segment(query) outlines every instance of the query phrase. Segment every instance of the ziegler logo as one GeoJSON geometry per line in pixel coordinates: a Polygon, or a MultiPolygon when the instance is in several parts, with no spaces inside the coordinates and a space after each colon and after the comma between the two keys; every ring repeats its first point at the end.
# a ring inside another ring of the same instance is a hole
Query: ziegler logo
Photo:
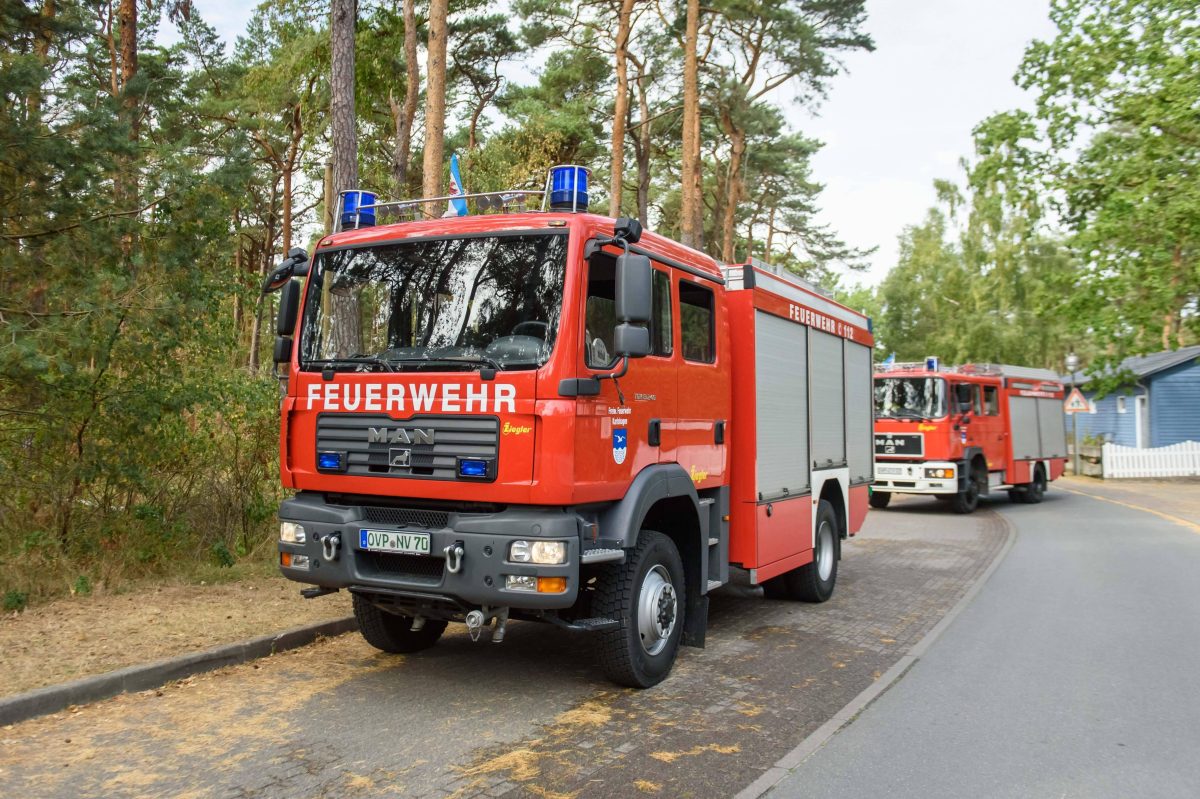
{"type": "Polygon", "coordinates": [[[411,445],[420,444],[431,445],[435,444],[435,430],[431,428],[414,428],[410,430],[402,428],[391,429],[384,427],[378,428],[372,427],[368,429],[367,439],[368,443],[406,444],[411,445]]]}
{"type": "Polygon", "coordinates": [[[514,425],[507,421],[503,423],[502,433],[506,435],[521,435],[526,434],[532,431],[532,428],[528,426],[524,426],[514,425]]]}

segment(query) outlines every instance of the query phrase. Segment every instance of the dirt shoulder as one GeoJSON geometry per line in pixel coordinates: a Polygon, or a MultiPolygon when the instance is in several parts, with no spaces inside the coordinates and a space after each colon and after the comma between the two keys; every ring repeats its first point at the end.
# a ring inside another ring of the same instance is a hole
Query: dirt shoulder
{"type": "Polygon", "coordinates": [[[67,598],[0,618],[0,657],[5,678],[0,685],[0,696],[4,696],[289,629],[300,625],[343,617],[351,612],[349,595],[341,593],[304,601],[299,595],[299,585],[274,574],[262,574],[220,584],[174,585],[151,587],[115,595],[67,598]]]}
{"type": "Polygon", "coordinates": [[[1060,482],[1063,488],[1178,518],[1193,525],[1200,526],[1200,480],[1192,479],[1166,480],[1107,480],[1085,477],[1063,477],[1060,482]]]}

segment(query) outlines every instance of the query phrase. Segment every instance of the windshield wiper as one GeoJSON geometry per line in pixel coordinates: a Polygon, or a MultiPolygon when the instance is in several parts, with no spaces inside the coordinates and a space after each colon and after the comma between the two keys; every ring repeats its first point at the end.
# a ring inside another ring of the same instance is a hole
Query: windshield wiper
{"type": "Polygon", "coordinates": [[[501,372],[503,368],[497,360],[485,355],[478,356],[410,357],[393,358],[392,361],[403,364],[410,363],[436,365],[440,364],[469,365],[491,368],[501,372]]]}
{"type": "Polygon", "coordinates": [[[315,365],[333,369],[343,366],[374,365],[382,367],[384,371],[395,372],[393,366],[386,360],[373,356],[355,356],[339,358],[310,360],[303,364],[306,369],[315,365]]]}

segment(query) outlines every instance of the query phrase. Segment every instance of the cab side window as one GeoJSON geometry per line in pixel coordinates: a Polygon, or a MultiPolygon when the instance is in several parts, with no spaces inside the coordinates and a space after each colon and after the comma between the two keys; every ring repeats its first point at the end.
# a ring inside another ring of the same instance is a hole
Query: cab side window
{"type": "MultiPolygon", "coordinates": [[[[585,361],[588,367],[603,369],[615,365],[616,359],[613,342],[615,326],[617,322],[615,311],[615,259],[600,254],[589,260],[588,286],[585,310],[585,361]]],[[[650,334],[652,355],[669,356],[673,353],[672,313],[669,276],[666,272],[654,270],[652,284],[650,334]]]]}
{"type": "Polygon", "coordinates": [[[994,386],[983,386],[983,396],[984,414],[991,416],[999,415],[999,410],[998,389],[994,386]]]}
{"type": "Polygon", "coordinates": [[[652,295],[652,307],[650,327],[651,341],[651,354],[658,356],[670,356],[673,350],[672,301],[669,275],[665,271],[655,270],[653,274],[652,295]]]}
{"type": "Polygon", "coordinates": [[[682,353],[685,360],[706,363],[714,362],[714,297],[712,291],[689,281],[680,281],[679,286],[682,339],[682,353]]]}
{"type": "Polygon", "coordinates": [[[972,384],[972,402],[975,415],[983,415],[983,404],[981,394],[981,387],[976,384],[972,384]]]}

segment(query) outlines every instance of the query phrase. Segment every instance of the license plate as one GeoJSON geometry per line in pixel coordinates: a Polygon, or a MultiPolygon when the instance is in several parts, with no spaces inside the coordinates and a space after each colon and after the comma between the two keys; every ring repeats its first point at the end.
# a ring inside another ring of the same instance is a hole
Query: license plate
{"type": "Polygon", "coordinates": [[[430,535],[426,533],[387,531],[360,529],[359,548],[364,550],[403,553],[410,554],[430,554],[430,535]]]}
{"type": "Polygon", "coordinates": [[[876,469],[876,473],[880,475],[903,475],[903,469],[899,467],[894,467],[878,466],[876,469]]]}

